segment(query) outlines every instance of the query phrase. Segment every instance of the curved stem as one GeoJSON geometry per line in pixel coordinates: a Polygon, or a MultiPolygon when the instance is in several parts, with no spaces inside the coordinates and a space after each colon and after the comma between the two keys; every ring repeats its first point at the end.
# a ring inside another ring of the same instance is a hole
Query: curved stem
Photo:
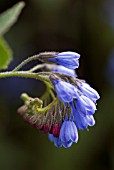
{"type": "Polygon", "coordinates": [[[43,100],[45,100],[46,97],[46,100],[49,95],[49,92],[50,88],[47,82],[43,83],[45,84],[46,88],[45,92],[41,98],[43,100]]]}
{"type": "Polygon", "coordinates": [[[54,98],[55,100],[55,96],[52,90],[50,88],[50,91],[49,91],[53,100],[54,98]]]}
{"type": "Polygon", "coordinates": [[[26,71],[17,71],[13,72],[12,71],[8,72],[4,72],[0,73],[0,78],[15,77],[31,78],[37,79],[43,81],[51,83],[50,82],[49,77],[44,75],[45,76],[41,75],[39,74],[41,73],[30,73],[26,71]]]}
{"type": "Polygon", "coordinates": [[[13,72],[17,71],[21,68],[26,64],[31,61],[36,60],[38,60],[40,55],[40,54],[36,55],[35,55],[28,58],[19,64],[17,67],[12,70],[13,72]]]}
{"type": "Polygon", "coordinates": [[[33,72],[44,67],[45,67],[46,64],[41,64],[37,65],[30,69],[29,72],[33,72]]]}
{"type": "Polygon", "coordinates": [[[45,98],[49,98],[49,93],[51,95],[52,99],[55,99],[55,96],[52,90],[53,88],[53,87],[50,83],[45,81],[44,83],[46,87],[46,91],[45,92],[41,98],[43,100],[45,100],[45,98]]]}
{"type": "Polygon", "coordinates": [[[48,110],[53,106],[55,106],[58,101],[58,99],[57,97],[54,101],[47,106],[43,108],[39,108],[37,109],[39,113],[40,113],[44,112],[48,110]]]}
{"type": "Polygon", "coordinates": [[[29,72],[33,72],[39,69],[41,69],[46,68],[46,72],[49,71],[51,71],[55,66],[56,68],[56,64],[51,64],[43,63],[45,64],[40,64],[35,66],[29,70],[29,72]]]}

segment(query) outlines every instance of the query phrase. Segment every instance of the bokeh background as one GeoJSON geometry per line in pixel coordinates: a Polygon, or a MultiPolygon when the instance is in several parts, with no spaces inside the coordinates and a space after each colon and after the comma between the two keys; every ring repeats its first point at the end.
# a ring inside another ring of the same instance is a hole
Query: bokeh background
{"type": "MultiPolygon", "coordinates": [[[[63,51],[70,50],[75,51],[81,54],[80,66],[77,72],[80,78],[86,79],[88,83],[98,91],[101,97],[101,98],[98,102],[98,109],[95,114],[96,124],[94,127],[90,128],[89,132],[85,130],[79,132],[79,142],[68,149],[62,148],[58,149],[49,141],[46,135],[40,133],[38,130],[33,128],[23,121],[22,117],[17,114],[17,108],[21,106],[22,102],[19,97],[22,92],[26,92],[33,97],[39,96],[43,93],[44,88],[42,83],[34,80],[20,79],[12,78],[0,80],[0,170],[60,170],[90,170],[88,169],[97,170],[114,170],[114,0],[94,0],[96,1],[87,0],[26,0],[26,6],[22,12],[17,22],[7,34],[5,34],[5,37],[13,51],[14,59],[10,65],[9,70],[15,67],[21,61],[29,56],[45,51],[63,51]]],[[[13,0],[0,0],[0,13],[20,1],[13,0]]],[[[30,67],[33,63],[29,64],[26,68],[30,67]]]]}

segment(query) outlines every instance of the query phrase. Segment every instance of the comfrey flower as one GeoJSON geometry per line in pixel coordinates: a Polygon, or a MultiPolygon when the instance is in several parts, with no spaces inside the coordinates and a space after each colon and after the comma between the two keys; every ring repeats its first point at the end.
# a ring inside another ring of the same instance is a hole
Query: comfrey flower
{"type": "Polygon", "coordinates": [[[58,64],[59,65],[54,65],[50,68],[51,72],[44,72],[43,75],[49,76],[50,84],[49,81],[44,83],[47,85],[47,91],[43,97],[44,100],[42,101],[37,98],[34,99],[27,96],[23,97],[25,104],[19,108],[18,113],[23,116],[24,120],[30,123],[34,127],[45,133],[47,133],[49,138],[51,142],[54,142],[54,145],[59,148],[63,146],[63,147],[68,148],[74,143],[78,143],[78,130],[82,130],[87,129],[91,126],[94,126],[95,124],[94,114],[97,109],[96,106],[97,101],[100,97],[97,91],[95,90],[88,84],[83,80],[78,79],[75,73],[74,68],[78,68],[79,64],[78,60],[80,55],[74,52],[68,52],[63,52],[59,53],[53,52],[46,52],[40,54],[40,60],[48,61],[49,60],[58,64]],[[48,93],[48,99],[46,98],[48,93]]]}
{"type": "Polygon", "coordinates": [[[48,135],[51,142],[54,142],[54,144],[56,147],[60,147],[64,146],[65,148],[69,148],[72,144],[73,142],[77,143],[78,139],[78,133],[76,125],[73,121],[74,120],[65,120],[62,125],[60,131],[60,133],[58,137],[54,137],[53,134],[48,133],[50,134],[48,135]]]}
{"type": "Polygon", "coordinates": [[[84,95],[91,99],[92,101],[96,103],[96,102],[100,97],[98,93],[95,89],[91,88],[90,85],[84,82],[83,82],[79,85],[79,89],[83,94],[84,95]]]}
{"type": "Polygon", "coordinates": [[[93,115],[88,115],[90,114],[84,115],[76,108],[78,107],[75,107],[73,103],[70,103],[72,109],[72,113],[74,118],[74,120],[78,129],[82,130],[83,129],[87,129],[89,125],[90,126],[94,126],[95,125],[95,121],[93,115]]]}
{"type": "Polygon", "coordinates": [[[49,134],[49,139],[54,142],[55,146],[59,147],[63,146],[65,147],[69,147],[71,146],[73,142],[77,142],[78,138],[78,136],[77,129],[81,130],[84,129],[88,129],[88,126],[92,126],[96,123],[95,122],[93,115],[95,113],[96,109],[96,102],[100,97],[96,90],[95,90],[88,85],[88,84],[83,81],[79,80],[80,79],[75,78],[68,80],[69,79],[66,80],[60,79],[51,75],[50,79],[54,85],[57,95],[60,100],[60,101],[64,103],[64,106],[68,105],[70,108],[69,114],[72,115],[72,120],[64,120],[62,125],[60,131],[59,137],[56,138],[52,136],[54,135],[49,134]],[[75,134],[76,137],[77,135],[76,141],[69,137],[73,136],[74,138],[73,134],[75,134]],[[73,129],[71,128],[72,126],[73,128],[73,129]]]}
{"type": "Polygon", "coordinates": [[[83,95],[77,95],[77,99],[75,99],[77,109],[81,112],[84,116],[88,114],[91,115],[93,115],[96,109],[96,106],[94,102],[87,97],[82,94],[83,95]]]}
{"type": "Polygon", "coordinates": [[[57,94],[59,98],[62,102],[70,102],[74,99],[72,98],[76,98],[76,92],[77,94],[75,86],[67,82],[55,79],[54,80],[51,76],[51,79],[53,83],[57,94]]]}
{"type": "Polygon", "coordinates": [[[71,69],[75,69],[79,67],[79,61],[78,61],[80,57],[80,55],[78,53],[69,51],[67,52],[63,52],[59,53],[56,55],[54,55],[56,56],[48,59],[52,62],[54,62],[67,68],[71,69]]]}

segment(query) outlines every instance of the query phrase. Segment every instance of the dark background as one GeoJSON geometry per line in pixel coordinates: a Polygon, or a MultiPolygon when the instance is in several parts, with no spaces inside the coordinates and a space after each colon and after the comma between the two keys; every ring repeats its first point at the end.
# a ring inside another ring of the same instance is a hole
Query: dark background
{"type": "MultiPolygon", "coordinates": [[[[95,170],[114,170],[114,0],[97,0],[93,1],[89,0],[30,0],[26,1],[26,6],[22,12],[17,22],[5,36],[5,37],[13,51],[14,55],[14,59],[10,65],[9,69],[11,69],[24,59],[32,55],[45,51],[67,51],[69,50],[81,53],[80,66],[77,72],[80,78],[87,80],[87,82],[99,92],[101,98],[98,102],[98,109],[95,114],[96,124],[94,127],[90,128],[89,132],[85,130],[79,132],[79,142],[68,149],[62,148],[59,149],[55,147],[49,141],[46,135],[41,134],[39,131],[33,128],[22,120],[22,118],[17,113],[17,108],[21,106],[22,102],[19,97],[22,92],[26,92],[34,97],[40,96],[43,91],[42,83],[34,80],[20,79],[12,78],[0,80],[0,170],[29,170],[33,169],[38,170],[64,170],[86,170],[90,169],[95,170]]],[[[0,12],[2,12],[19,1],[13,0],[0,0],[0,12]]],[[[32,66],[32,64],[26,67],[26,68],[32,66]]]]}

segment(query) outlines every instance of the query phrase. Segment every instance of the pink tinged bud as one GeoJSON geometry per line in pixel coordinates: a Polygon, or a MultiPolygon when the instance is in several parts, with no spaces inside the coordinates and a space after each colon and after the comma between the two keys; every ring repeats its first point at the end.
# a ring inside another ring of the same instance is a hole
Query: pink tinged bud
{"type": "Polygon", "coordinates": [[[42,120],[38,120],[38,122],[36,124],[36,128],[41,130],[43,126],[42,120]]]}
{"type": "Polygon", "coordinates": [[[21,116],[23,113],[20,108],[17,110],[17,113],[21,116]]]}
{"type": "Polygon", "coordinates": [[[43,115],[39,115],[37,118],[36,125],[35,126],[36,128],[41,130],[43,128],[44,122],[44,116],[43,115]]]}
{"type": "Polygon", "coordinates": [[[35,117],[31,117],[29,120],[30,125],[33,127],[35,127],[37,120],[35,117]]]}
{"type": "Polygon", "coordinates": [[[51,125],[47,124],[46,123],[43,127],[42,131],[45,133],[49,133],[51,129],[51,125]]]}
{"type": "Polygon", "coordinates": [[[19,108],[18,107],[17,113],[21,116],[25,113],[26,107],[24,105],[22,106],[19,108]]]}
{"type": "Polygon", "coordinates": [[[58,137],[60,132],[60,125],[56,123],[53,125],[52,132],[52,133],[54,137],[58,137]]]}
{"type": "Polygon", "coordinates": [[[42,129],[42,126],[44,125],[40,124],[36,124],[36,128],[38,129],[42,129]]]}
{"type": "Polygon", "coordinates": [[[23,120],[26,122],[30,121],[29,120],[29,116],[30,115],[26,114],[23,116],[23,120]]]}
{"type": "Polygon", "coordinates": [[[41,132],[48,133],[50,132],[52,128],[53,116],[53,110],[49,110],[51,111],[47,112],[45,116],[43,121],[44,123],[43,124],[43,128],[41,130],[43,131],[41,132]]]}

